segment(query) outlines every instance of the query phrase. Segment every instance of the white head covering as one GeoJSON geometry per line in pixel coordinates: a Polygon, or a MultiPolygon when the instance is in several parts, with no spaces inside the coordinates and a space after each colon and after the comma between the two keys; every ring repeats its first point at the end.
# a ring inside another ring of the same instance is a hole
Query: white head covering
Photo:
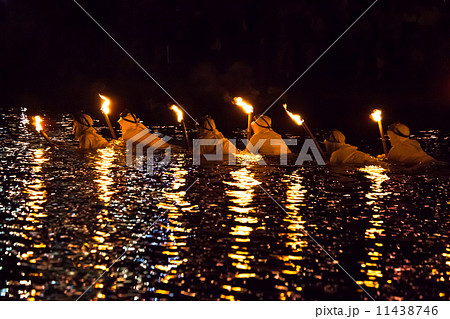
{"type": "Polygon", "coordinates": [[[325,143],[326,151],[330,154],[341,147],[341,146],[345,144],[345,135],[341,132],[337,130],[333,130],[332,132],[331,130],[329,137],[325,141],[325,143]]]}
{"type": "Polygon", "coordinates": [[[263,115],[259,117],[256,117],[257,119],[251,123],[251,127],[254,133],[256,134],[262,131],[266,130],[270,130],[272,129],[271,124],[271,118],[265,115],[263,115]]]}
{"type": "Polygon", "coordinates": [[[409,139],[410,133],[410,129],[405,125],[401,123],[395,123],[391,125],[388,128],[387,132],[392,146],[398,145],[398,144],[403,142],[409,139]]]}
{"type": "Polygon", "coordinates": [[[89,128],[92,128],[93,123],[93,119],[88,115],[82,112],[79,113],[74,115],[73,116],[74,121],[73,126],[73,132],[75,136],[77,139],[81,137],[89,128]]]}
{"type": "Polygon", "coordinates": [[[146,129],[148,128],[141,123],[140,124],[140,120],[135,114],[125,110],[125,111],[121,113],[118,122],[120,124],[122,132],[122,135],[127,131],[131,129],[138,129],[143,130],[141,129],[146,129]]]}

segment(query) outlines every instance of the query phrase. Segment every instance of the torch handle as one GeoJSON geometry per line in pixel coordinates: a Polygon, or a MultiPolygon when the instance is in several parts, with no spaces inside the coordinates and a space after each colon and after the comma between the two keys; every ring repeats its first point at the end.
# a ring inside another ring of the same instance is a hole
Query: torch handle
{"type": "Polygon", "coordinates": [[[380,121],[378,121],[378,125],[381,137],[382,144],[383,148],[383,150],[386,156],[388,155],[388,151],[385,138],[384,132],[382,126],[382,122],[380,121]]]}
{"type": "Polygon", "coordinates": [[[247,141],[249,142],[251,138],[251,127],[252,117],[253,113],[249,113],[248,115],[248,119],[247,136],[247,141]]]}
{"type": "Polygon", "coordinates": [[[108,115],[105,112],[104,114],[105,118],[110,131],[113,138],[113,139],[117,139],[117,136],[113,128],[108,115]]]}
{"type": "Polygon", "coordinates": [[[190,151],[190,147],[188,135],[187,130],[186,128],[184,118],[182,121],[182,126],[183,128],[186,141],[186,146],[188,151],[190,151]]]}
{"type": "Polygon", "coordinates": [[[50,145],[55,147],[57,146],[49,137],[44,131],[40,131],[41,135],[45,138],[50,145]]]}
{"type": "Polygon", "coordinates": [[[308,126],[307,126],[305,122],[303,122],[302,125],[304,128],[306,132],[311,138],[314,142],[319,151],[325,162],[327,162],[327,158],[324,152],[319,144],[317,140],[310,130],[308,126]]]}

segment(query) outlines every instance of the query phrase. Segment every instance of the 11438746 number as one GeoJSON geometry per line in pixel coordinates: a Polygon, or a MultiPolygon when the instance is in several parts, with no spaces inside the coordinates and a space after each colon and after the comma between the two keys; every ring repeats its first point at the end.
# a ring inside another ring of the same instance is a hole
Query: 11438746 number
{"type": "Polygon", "coordinates": [[[403,316],[407,315],[409,316],[430,315],[434,316],[438,315],[438,307],[436,306],[407,306],[377,306],[377,315],[383,316],[394,315],[403,316]]]}

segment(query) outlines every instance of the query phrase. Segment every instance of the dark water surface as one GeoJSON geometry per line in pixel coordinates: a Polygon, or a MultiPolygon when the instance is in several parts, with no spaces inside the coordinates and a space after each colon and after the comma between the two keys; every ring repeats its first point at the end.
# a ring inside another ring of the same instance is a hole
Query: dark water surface
{"type": "MultiPolygon", "coordinates": [[[[26,123],[27,115],[19,110],[4,111],[0,127],[1,195],[0,216],[0,300],[76,300],[88,288],[93,285],[80,299],[85,300],[363,300],[371,299],[360,287],[377,300],[450,300],[450,173],[446,167],[424,173],[407,175],[377,166],[347,169],[334,169],[312,165],[292,166],[245,164],[240,157],[237,165],[192,166],[188,154],[174,154],[170,165],[156,169],[153,176],[126,166],[124,149],[112,148],[90,153],[49,148],[43,139],[26,123]],[[96,282],[97,278],[121,255],[118,261],[96,282]],[[281,205],[282,209],[272,200],[271,196],[281,205]]],[[[449,133],[437,131],[421,131],[417,137],[428,152],[443,159],[449,159],[449,133]]],[[[50,137],[72,143],[70,118],[66,115],[44,118],[50,137]]]]}

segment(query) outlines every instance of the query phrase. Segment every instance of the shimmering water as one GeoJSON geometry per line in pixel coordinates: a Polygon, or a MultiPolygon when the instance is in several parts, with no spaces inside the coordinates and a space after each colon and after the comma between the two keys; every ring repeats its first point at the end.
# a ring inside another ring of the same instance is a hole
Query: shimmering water
{"type": "MultiPolygon", "coordinates": [[[[0,215],[0,299],[75,300],[92,285],[91,289],[82,296],[83,300],[368,300],[368,295],[338,266],[337,262],[376,300],[450,299],[450,196],[450,173],[445,167],[424,173],[406,175],[377,166],[334,169],[309,165],[299,167],[255,164],[192,166],[188,154],[175,154],[169,166],[157,168],[153,176],[126,166],[124,151],[117,148],[88,153],[67,149],[51,149],[26,122],[27,114],[13,109],[4,112],[0,127],[1,195],[0,215]],[[97,278],[121,255],[118,261],[96,282],[97,278]],[[318,244],[336,260],[331,259],[318,244]]],[[[446,132],[422,131],[417,136],[427,150],[443,159],[449,159],[449,136],[446,132]]],[[[75,144],[71,135],[71,121],[67,115],[45,117],[48,134],[58,140],[75,144]]]]}

